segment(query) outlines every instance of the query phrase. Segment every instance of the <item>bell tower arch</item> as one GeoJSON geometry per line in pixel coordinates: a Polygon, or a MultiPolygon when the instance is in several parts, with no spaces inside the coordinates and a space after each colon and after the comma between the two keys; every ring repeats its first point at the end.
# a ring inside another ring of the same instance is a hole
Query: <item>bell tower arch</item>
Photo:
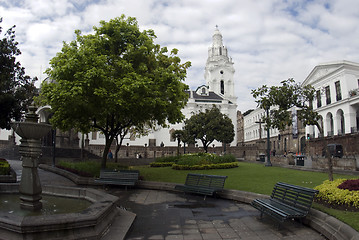
{"type": "Polygon", "coordinates": [[[212,37],[212,45],[208,49],[208,56],[206,64],[204,77],[206,81],[206,84],[209,88],[209,90],[214,92],[228,100],[232,102],[232,103],[236,103],[237,98],[234,93],[234,70],[232,58],[229,57],[227,48],[223,44],[223,38],[217,26],[212,37]]]}

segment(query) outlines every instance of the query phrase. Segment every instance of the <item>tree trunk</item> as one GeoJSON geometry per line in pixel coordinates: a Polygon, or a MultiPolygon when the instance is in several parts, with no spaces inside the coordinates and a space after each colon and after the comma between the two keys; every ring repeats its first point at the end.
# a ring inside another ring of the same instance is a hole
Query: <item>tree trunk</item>
{"type": "Polygon", "coordinates": [[[101,165],[101,169],[106,169],[107,159],[108,154],[113,140],[113,138],[110,138],[105,136],[105,148],[103,153],[101,165]]]}
{"type": "Polygon", "coordinates": [[[333,157],[328,155],[328,171],[329,181],[333,181],[333,157]]]}
{"type": "Polygon", "coordinates": [[[120,142],[118,142],[118,137],[116,138],[116,142],[117,146],[116,144],[115,157],[115,161],[117,164],[118,160],[118,153],[121,147],[124,137],[120,137],[120,142]]]}
{"type": "Polygon", "coordinates": [[[177,156],[181,155],[180,154],[180,140],[178,137],[178,141],[177,152],[177,156]]]}

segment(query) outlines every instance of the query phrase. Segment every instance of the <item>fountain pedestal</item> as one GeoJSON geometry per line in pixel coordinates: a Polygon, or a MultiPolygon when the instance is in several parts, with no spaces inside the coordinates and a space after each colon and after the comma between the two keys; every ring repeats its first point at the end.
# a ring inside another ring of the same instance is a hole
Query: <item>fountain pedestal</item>
{"type": "Polygon", "coordinates": [[[21,208],[31,210],[37,210],[42,208],[42,203],[39,201],[42,199],[41,195],[42,191],[41,184],[38,172],[38,160],[41,154],[41,144],[40,140],[28,139],[21,139],[21,143],[19,152],[22,157],[22,173],[21,180],[19,188],[21,202],[20,204],[21,208]]]}
{"type": "Polygon", "coordinates": [[[22,137],[19,152],[21,156],[23,169],[19,189],[21,202],[20,204],[21,208],[31,210],[38,210],[42,208],[42,203],[39,201],[42,199],[41,195],[42,191],[41,184],[38,172],[38,162],[42,152],[41,149],[41,143],[40,139],[48,133],[51,129],[51,125],[43,123],[38,123],[38,117],[36,113],[36,106],[29,106],[29,112],[25,116],[25,122],[13,122],[12,127],[17,134],[22,137]]]}

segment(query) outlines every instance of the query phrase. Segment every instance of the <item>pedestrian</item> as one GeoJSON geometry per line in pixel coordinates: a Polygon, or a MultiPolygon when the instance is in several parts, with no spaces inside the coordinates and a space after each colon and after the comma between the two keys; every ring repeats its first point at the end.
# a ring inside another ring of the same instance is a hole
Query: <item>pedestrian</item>
{"type": "Polygon", "coordinates": [[[112,155],[111,148],[108,153],[108,157],[109,161],[111,159],[113,159],[113,153],[112,155]]]}

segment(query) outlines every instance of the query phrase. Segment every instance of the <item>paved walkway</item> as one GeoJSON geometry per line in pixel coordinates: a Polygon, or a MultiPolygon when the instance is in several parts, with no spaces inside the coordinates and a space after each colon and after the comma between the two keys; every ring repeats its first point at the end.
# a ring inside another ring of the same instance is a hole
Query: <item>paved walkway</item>
{"type": "MultiPolygon", "coordinates": [[[[118,205],[137,215],[132,227],[128,233],[126,239],[130,240],[147,239],[159,240],[186,239],[194,240],[199,239],[225,239],[229,240],[234,239],[259,240],[270,239],[297,239],[314,240],[327,239],[314,230],[295,222],[291,222],[285,223],[281,229],[278,229],[270,218],[265,217],[261,220],[258,220],[259,212],[249,205],[233,201],[208,197],[204,201],[202,196],[193,195],[154,190],[136,189],[125,189],[116,187],[112,187],[106,190],[109,193],[119,197],[118,205]]],[[[42,170],[38,170],[42,184],[52,184],[70,186],[76,186],[73,182],[61,176],[42,170]]],[[[21,175],[21,161],[10,161],[10,163],[17,173],[21,175]]],[[[106,236],[106,239],[117,239],[116,236],[106,236]]]]}

